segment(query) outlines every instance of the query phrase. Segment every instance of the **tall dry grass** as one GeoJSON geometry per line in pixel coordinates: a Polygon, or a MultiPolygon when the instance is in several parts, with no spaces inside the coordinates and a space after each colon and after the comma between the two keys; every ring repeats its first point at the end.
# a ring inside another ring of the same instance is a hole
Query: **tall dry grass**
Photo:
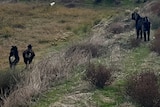
{"type": "Polygon", "coordinates": [[[58,56],[53,56],[46,58],[38,64],[36,65],[32,71],[27,71],[29,72],[25,74],[25,78],[22,82],[17,85],[17,89],[10,94],[4,101],[4,107],[17,107],[22,106],[24,107],[29,106],[33,97],[48,89],[50,87],[54,85],[55,85],[56,82],[62,81],[65,79],[69,78],[71,75],[69,74],[72,68],[82,61],[83,60],[78,60],[79,58],[78,57],[80,57],[85,60],[87,60],[87,57],[82,58],[84,57],[77,55],[76,54],[77,58],[78,58],[77,60],[74,55],[72,58],[72,59],[65,60],[62,55],[61,58],[58,54],[58,56]]]}
{"type": "MultiPolygon", "coordinates": [[[[49,88],[56,85],[57,84],[62,82],[67,79],[71,78],[75,73],[71,70],[75,67],[81,64],[88,63],[92,57],[92,56],[94,52],[90,49],[87,50],[82,48],[78,48],[74,51],[70,51],[70,56],[67,55],[69,50],[63,50],[63,52],[59,53],[55,53],[51,54],[43,59],[38,64],[33,67],[33,70],[29,71],[25,71],[24,78],[17,86],[13,92],[4,100],[4,107],[18,107],[22,106],[24,107],[29,106],[32,101],[32,98],[35,97],[45,91],[49,88]]],[[[83,46],[89,47],[87,43],[83,43],[83,46]]],[[[90,45],[90,47],[94,48],[94,45],[90,45]]]]}
{"type": "Polygon", "coordinates": [[[94,57],[98,57],[103,54],[102,49],[104,52],[104,47],[99,45],[100,44],[93,43],[96,41],[90,41],[90,39],[86,39],[85,41],[81,42],[78,45],[77,43],[70,46],[66,49],[61,50],[59,53],[55,53],[49,54],[50,55],[44,57],[40,62],[35,65],[31,71],[24,71],[24,75],[22,80],[21,81],[17,86],[13,92],[8,96],[10,97],[5,98],[4,103],[4,107],[17,107],[21,106],[25,107],[30,105],[32,101],[32,98],[38,96],[36,95],[41,95],[41,93],[45,91],[49,88],[63,82],[64,80],[68,80],[70,78],[75,74],[73,70],[76,66],[87,63],[90,63],[91,58],[94,57]]]}

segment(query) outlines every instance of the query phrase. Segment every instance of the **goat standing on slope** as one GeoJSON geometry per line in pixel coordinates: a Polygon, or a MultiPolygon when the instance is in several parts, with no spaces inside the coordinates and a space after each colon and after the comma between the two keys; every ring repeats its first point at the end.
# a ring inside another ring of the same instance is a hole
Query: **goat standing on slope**
{"type": "Polygon", "coordinates": [[[32,61],[35,56],[35,54],[33,50],[32,49],[32,45],[30,43],[28,46],[28,50],[27,48],[23,53],[24,63],[26,64],[26,68],[28,68],[29,64],[31,64],[32,61]]]}
{"type": "Polygon", "coordinates": [[[141,40],[143,35],[144,33],[144,41],[146,41],[146,38],[147,38],[149,42],[150,38],[150,21],[149,23],[148,17],[141,17],[137,12],[133,12],[132,15],[132,20],[135,20],[135,25],[137,37],[138,40],[140,34],[140,36],[141,40]],[[147,35],[145,34],[147,33],[147,35]],[[145,36],[149,36],[147,37],[145,36]]]}
{"type": "Polygon", "coordinates": [[[9,61],[10,67],[11,69],[15,69],[16,64],[19,62],[18,48],[16,46],[12,46],[11,51],[10,49],[9,61]]]}

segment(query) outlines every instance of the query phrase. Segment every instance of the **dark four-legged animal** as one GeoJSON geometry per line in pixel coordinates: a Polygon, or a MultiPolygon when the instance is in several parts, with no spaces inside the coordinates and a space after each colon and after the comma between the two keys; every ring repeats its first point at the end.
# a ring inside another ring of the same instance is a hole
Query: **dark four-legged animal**
{"type": "Polygon", "coordinates": [[[133,12],[132,15],[132,20],[135,20],[135,25],[137,37],[138,40],[140,35],[141,37],[140,36],[141,40],[143,35],[144,35],[144,41],[146,41],[146,36],[149,36],[147,38],[149,42],[150,38],[150,23],[147,17],[141,17],[137,12],[133,12]]]}
{"type": "Polygon", "coordinates": [[[32,49],[32,45],[28,45],[28,49],[26,49],[23,53],[24,63],[26,64],[26,68],[28,68],[29,64],[31,64],[32,61],[35,56],[35,54],[33,50],[32,49]]]}
{"type": "Polygon", "coordinates": [[[11,69],[15,69],[16,64],[19,62],[18,48],[16,46],[12,46],[11,51],[10,49],[9,61],[10,67],[11,69]]]}

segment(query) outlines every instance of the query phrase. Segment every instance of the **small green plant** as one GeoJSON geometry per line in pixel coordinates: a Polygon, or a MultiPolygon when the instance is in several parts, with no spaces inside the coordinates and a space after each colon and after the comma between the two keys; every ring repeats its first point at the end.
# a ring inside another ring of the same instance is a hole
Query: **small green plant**
{"type": "Polygon", "coordinates": [[[86,24],[80,26],[79,27],[74,29],[73,32],[78,35],[82,35],[87,33],[90,29],[90,26],[86,24]]]}
{"type": "Polygon", "coordinates": [[[90,83],[94,85],[99,88],[103,88],[105,85],[109,85],[110,80],[111,76],[111,69],[107,69],[104,65],[101,64],[97,65],[93,64],[89,64],[86,70],[86,79],[90,81],[90,83]]]}
{"type": "Polygon", "coordinates": [[[94,21],[94,25],[96,25],[100,23],[101,19],[97,19],[94,21]]]}
{"type": "Polygon", "coordinates": [[[154,73],[155,72],[143,72],[138,75],[134,75],[129,78],[128,81],[126,88],[126,92],[131,98],[132,99],[136,102],[143,106],[144,107],[160,107],[158,106],[154,106],[157,105],[159,101],[159,97],[160,93],[159,94],[158,78],[154,73]]]}

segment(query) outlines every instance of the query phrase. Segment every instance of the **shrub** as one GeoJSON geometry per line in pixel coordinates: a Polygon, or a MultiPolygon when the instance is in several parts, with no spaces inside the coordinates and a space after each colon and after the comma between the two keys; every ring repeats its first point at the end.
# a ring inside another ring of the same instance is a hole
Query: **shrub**
{"type": "Polygon", "coordinates": [[[159,99],[159,95],[160,95],[159,93],[158,78],[153,72],[146,72],[144,73],[140,73],[139,75],[135,75],[131,76],[132,77],[128,79],[128,83],[126,89],[127,94],[135,101],[141,105],[145,107],[159,107],[157,106],[153,106],[158,104],[157,103],[159,99]]]}
{"type": "Polygon", "coordinates": [[[94,64],[89,64],[86,70],[86,79],[90,81],[90,83],[94,85],[99,88],[103,88],[106,84],[107,83],[111,82],[110,81],[111,75],[111,70],[110,69],[106,69],[106,67],[100,64],[97,66],[94,64]]]}
{"type": "Polygon", "coordinates": [[[131,38],[129,42],[130,42],[130,46],[131,48],[135,48],[140,46],[141,40],[140,39],[132,38],[131,38]]]}
{"type": "Polygon", "coordinates": [[[96,25],[100,23],[101,19],[96,19],[93,23],[93,25],[96,25]]]}
{"type": "Polygon", "coordinates": [[[152,29],[158,29],[160,26],[160,20],[159,16],[155,15],[151,15],[153,16],[150,18],[152,26],[152,29]]]}
{"type": "Polygon", "coordinates": [[[160,53],[160,46],[159,48],[160,44],[160,27],[155,33],[154,37],[155,37],[151,45],[151,51],[154,51],[158,53],[159,55],[160,53]]]}
{"type": "Polygon", "coordinates": [[[150,7],[152,12],[157,15],[160,15],[160,6],[159,8],[160,2],[155,2],[157,1],[153,2],[151,6],[150,7]]]}
{"type": "Polygon", "coordinates": [[[80,26],[73,29],[73,32],[77,35],[85,35],[91,28],[92,27],[87,24],[84,24],[80,26]]]}
{"type": "Polygon", "coordinates": [[[0,76],[0,91],[1,89],[0,94],[0,100],[2,103],[2,98],[7,97],[11,91],[20,80],[20,77],[18,73],[16,72],[4,71],[6,72],[2,71],[4,72],[1,71],[0,76]]]}
{"type": "Polygon", "coordinates": [[[118,23],[120,22],[116,23],[113,23],[111,24],[109,29],[112,33],[117,34],[122,33],[124,31],[124,27],[123,23],[118,23]]]}
{"type": "Polygon", "coordinates": [[[65,57],[69,57],[74,55],[72,54],[81,53],[91,54],[92,57],[97,57],[101,55],[102,53],[103,55],[104,49],[103,51],[104,47],[100,45],[96,45],[89,43],[83,43],[81,44],[77,44],[70,47],[69,48],[66,52],[65,55],[65,57]]]}

